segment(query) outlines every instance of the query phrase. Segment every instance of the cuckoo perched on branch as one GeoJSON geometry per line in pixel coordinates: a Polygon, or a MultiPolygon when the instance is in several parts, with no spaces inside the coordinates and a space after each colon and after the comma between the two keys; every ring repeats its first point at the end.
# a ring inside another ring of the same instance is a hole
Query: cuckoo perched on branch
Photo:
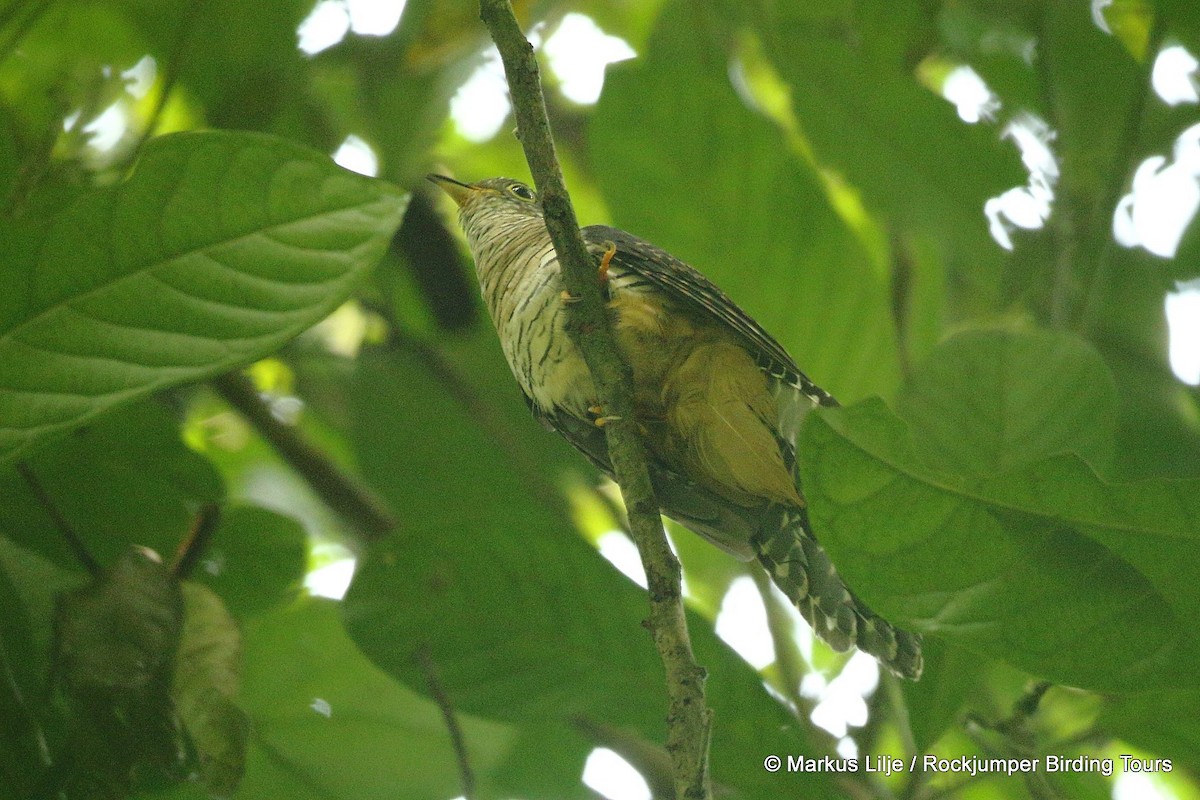
{"type": "MultiPolygon", "coordinates": [[[[896,628],[873,612],[849,590],[810,530],[796,462],[795,438],[805,414],[814,407],[837,402],[802,373],[784,348],[702,274],[665,251],[624,231],[602,225],[581,229],[590,251],[597,255],[618,345],[632,371],[636,417],[649,454],[651,475],[662,512],[744,561],[758,560],[824,641],[841,652],[855,645],[904,678],[917,679],[922,669],[921,636],[896,628]]],[[[568,332],[565,305],[573,299],[563,291],[557,258],[537,195],[525,184],[503,177],[467,184],[441,175],[428,176],[458,203],[460,220],[476,263],[482,292],[508,362],[535,416],[567,439],[605,473],[613,474],[602,427],[606,419],[585,361],[568,332]]]]}

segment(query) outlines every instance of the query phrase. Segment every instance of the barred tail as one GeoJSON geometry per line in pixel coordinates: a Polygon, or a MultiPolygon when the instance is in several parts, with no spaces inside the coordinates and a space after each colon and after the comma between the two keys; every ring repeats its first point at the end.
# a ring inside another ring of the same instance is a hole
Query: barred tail
{"type": "Polygon", "coordinates": [[[852,593],[839,576],[828,556],[809,530],[804,509],[773,506],[768,513],[766,521],[753,543],[760,561],[777,585],[797,606],[816,634],[836,651],[844,651],[853,646],[875,657],[894,674],[913,680],[919,679],[922,669],[921,636],[896,628],[873,612],[852,593]]]}

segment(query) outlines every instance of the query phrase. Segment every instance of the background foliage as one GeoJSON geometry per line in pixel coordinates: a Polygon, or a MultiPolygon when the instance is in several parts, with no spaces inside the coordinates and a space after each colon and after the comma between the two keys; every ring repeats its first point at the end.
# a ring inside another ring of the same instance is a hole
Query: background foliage
{"type": "MultiPolygon", "coordinates": [[[[529,419],[481,308],[448,208],[421,184],[431,167],[469,178],[526,174],[509,122],[487,143],[467,142],[450,116],[450,100],[479,65],[487,43],[473,5],[410,0],[388,36],[350,35],[311,57],[296,47],[312,2],[12,0],[0,8],[0,701],[0,798],[113,796],[447,799],[464,793],[464,760],[478,797],[587,798],[583,762],[597,745],[621,752],[662,794],[663,674],[641,625],[646,599],[595,548],[622,515],[585,463],[529,419]],[[358,557],[358,571],[343,602],[309,596],[301,582],[335,553],[358,557]],[[342,170],[328,156],[353,133],[377,155],[380,181],[342,170]],[[183,585],[132,544],[195,563],[183,585]],[[126,117],[112,141],[99,142],[93,122],[115,107],[126,117]],[[91,577],[67,529],[108,575],[91,577]],[[466,745],[457,754],[443,715],[450,713],[466,745]],[[222,513],[214,530],[195,522],[214,506],[222,513]],[[178,646],[176,665],[154,666],[178,646]]],[[[1163,295],[1200,274],[1200,227],[1193,222],[1172,259],[1114,242],[1113,215],[1144,159],[1177,153],[1177,137],[1198,121],[1196,102],[1168,106],[1150,88],[1156,54],[1178,44],[1200,54],[1200,10],[1189,0],[626,2],[518,2],[544,41],[570,12],[585,13],[639,54],[611,67],[597,105],[573,104],[546,77],[561,158],[582,220],[624,226],[699,266],[779,338],[814,379],[851,407],[814,418],[803,431],[803,467],[816,530],[851,583],[881,614],[927,633],[927,673],[917,685],[867,681],[869,714],[840,741],[810,718],[819,693],[848,663],[812,639],[762,583],[776,660],[756,671],[714,634],[722,597],[747,568],[675,529],[692,604],[690,625],[716,716],[711,768],[723,797],[1111,797],[1117,776],[767,773],[765,755],[1167,757],[1173,766],[1122,789],[1200,797],[1200,638],[1200,396],[1169,370],[1163,295]],[[964,64],[984,78],[996,102],[988,119],[969,126],[940,94],[944,81],[964,64]],[[1032,180],[1048,215],[989,236],[988,201],[1032,180]],[[1023,162],[1011,123],[1048,146],[1052,163],[1023,162]]]]}

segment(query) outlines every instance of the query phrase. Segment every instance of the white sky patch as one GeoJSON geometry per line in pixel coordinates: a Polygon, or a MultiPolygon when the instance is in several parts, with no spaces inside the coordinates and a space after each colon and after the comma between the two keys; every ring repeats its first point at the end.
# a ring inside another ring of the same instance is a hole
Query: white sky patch
{"type": "Polygon", "coordinates": [[[1176,800],[1176,795],[1161,783],[1151,774],[1146,773],[1126,772],[1118,769],[1113,782],[1112,796],[1113,800],[1176,800]]]}
{"type": "Polygon", "coordinates": [[[345,168],[370,177],[377,177],[379,165],[377,155],[367,142],[353,134],[348,136],[334,153],[333,158],[336,163],[345,168]]]}
{"type": "Polygon", "coordinates": [[[336,558],[309,572],[305,575],[304,585],[310,594],[314,596],[339,600],[343,598],[353,577],[356,566],[356,559],[349,555],[349,550],[339,549],[348,554],[342,557],[336,558]]]}
{"type": "Polygon", "coordinates": [[[479,143],[492,139],[503,125],[511,109],[511,104],[499,54],[493,46],[484,52],[483,61],[460,87],[450,101],[450,114],[460,135],[469,141],[479,143]]]}
{"type": "Polygon", "coordinates": [[[597,748],[590,753],[585,764],[582,776],[583,783],[595,791],[611,800],[651,800],[652,796],[648,784],[642,775],[627,761],[614,751],[606,748],[597,748]]]}
{"type": "Polygon", "coordinates": [[[857,744],[853,738],[849,736],[845,736],[837,741],[836,750],[840,757],[849,760],[857,760],[859,756],[859,749],[857,744]]]}
{"type": "Polygon", "coordinates": [[[143,99],[153,86],[157,73],[157,62],[152,56],[146,55],[130,68],[120,73],[125,82],[125,90],[136,99],[143,99]]]}
{"type": "Polygon", "coordinates": [[[350,31],[360,35],[385,36],[393,32],[397,27],[408,0],[346,0],[350,31]]]}
{"type": "Polygon", "coordinates": [[[1177,290],[1166,295],[1165,310],[1169,331],[1169,358],[1172,371],[1183,382],[1193,386],[1200,385],[1200,278],[1177,286],[1177,290]]]}
{"type": "Polygon", "coordinates": [[[1156,58],[1153,68],[1151,82],[1155,91],[1163,101],[1172,106],[1187,103],[1200,103],[1200,93],[1198,89],[1197,69],[1200,68],[1200,62],[1184,46],[1174,45],[1163,49],[1156,58]]]}
{"type": "Polygon", "coordinates": [[[637,54],[624,39],[604,33],[590,17],[577,13],[570,13],[565,16],[552,36],[546,41],[544,49],[550,68],[559,79],[561,91],[567,99],[580,104],[594,104],[599,98],[603,85],[605,68],[609,64],[633,58],[637,54]]]}
{"type": "Polygon", "coordinates": [[[765,607],[756,585],[751,578],[743,576],[734,580],[722,600],[721,607],[716,619],[715,630],[718,635],[756,669],[761,669],[774,662],[776,655],[768,625],[765,607]]]}
{"type": "Polygon", "coordinates": [[[1011,189],[985,202],[984,213],[988,220],[991,236],[1006,250],[1014,249],[1010,233],[1015,228],[1034,230],[1042,227],[1050,215],[1054,196],[1053,188],[1059,176],[1059,166],[1050,146],[1056,135],[1042,119],[1027,113],[1021,113],[1004,130],[1002,137],[1012,138],[1020,150],[1023,163],[1031,174],[1027,186],[1011,189]]]}
{"type": "Polygon", "coordinates": [[[635,543],[622,532],[613,531],[602,535],[598,541],[598,549],[601,555],[626,576],[643,588],[647,588],[647,583],[639,554],[635,543]]]}
{"type": "MultiPolygon", "coordinates": [[[[594,103],[599,97],[607,64],[634,57],[635,53],[624,40],[604,33],[589,17],[576,13],[566,15],[544,48],[548,67],[558,78],[563,95],[574,102],[582,104],[594,103]]],[[[450,113],[459,134],[470,142],[483,142],[491,139],[498,133],[508,117],[511,105],[499,54],[493,46],[484,51],[482,62],[462,85],[451,100],[450,113]]],[[[527,35],[534,48],[542,49],[540,31],[535,29],[527,35]]]]}
{"type": "Polygon", "coordinates": [[[1162,156],[1152,156],[1139,164],[1132,182],[1132,192],[1121,199],[1114,213],[1113,234],[1118,243],[1128,247],[1140,246],[1153,254],[1166,258],[1174,256],[1183,235],[1200,207],[1200,123],[1184,131],[1176,140],[1171,162],[1162,156]]]}
{"type": "Polygon", "coordinates": [[[102,153],[110,151],[119,144],[129,128],[129,116],[123,101],[117,101],[110,106],[83,127],[83,132],[88,135],[88,146],[102,153]]]}
{"type": "Polygon", "coordinates": [[[346,5],[342,0],[321,0],[297,28],[298,48],[307,55],[314,55],[341,42],[350,30],[350,15],[346,5]]]}
{"type": "Polygon", "coordinates": [[[860,651],[856,651],[839,674],[826,685],[823,680],[808,680],[812,673],[806,679],[801,692],[819,699],[811,714],[811,721],[836,737],[842,738],[847,736],[849,727],[861,727],[867,723],[868,710],[865,700],[877,687],[879,680],[879,667],[874,658],[860,651]]]}
{"type": "Polygon", "coordinates": [[[956,106],[958,114],[963,121],[973,124],[983,120],[993,120],[1000,107],[1000,101],[990,90],[982,78],[969,66],[962,65],[953,69],[944,80],[941,90],[944,97],[956,106]]]}
{"type": "Polygon", "coordinates": [[[1107,34],[1112,35],[1112,31],[1104,14],[1104,9],[1112,5],[1115,0],[1092,0],[1091,5],[1091,10],[1094,23],[1098,28],[1107,34]]]}

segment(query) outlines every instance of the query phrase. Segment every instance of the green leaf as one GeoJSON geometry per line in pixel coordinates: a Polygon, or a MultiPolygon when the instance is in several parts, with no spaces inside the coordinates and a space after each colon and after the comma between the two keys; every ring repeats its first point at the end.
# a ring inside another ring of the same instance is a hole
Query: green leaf
{"type": "MultiPolygon", "coordinates": [[[[148,400],[123,408],[39,451],[29,459],[29,465],[57,510],[77,533],[91,554],[104,566],[115,562],[132,543],[149,547],[169,559],[193,524],[198,507],[221,500],[225,487],[208,460],[183,446],[175,419],[161,403],[148,400]]],[[[48,512],[13,467],[0,467],[0,491],[7,500],[0,507],[0,529],[18,542],[68,567],[80,566],[48,512]]]]}
{"type": "Polygon", "coordinates": [[[834,167],[862,192],[867,206],[906,226],[936,232],[960,252],[971,252],[973,270],[999,258],[1000,251],[989,238],[983,208],[986,200],[1026,181],[1015,147],[1001,141],[997,130],[989,125],[968,125],[959,119],[951,105],[917,81],[913,62],[929,50],[932,20],[919,13],[898,13],[890,2],[875,0],[861,4],[869,22],[855,33],[865,38],[861,44],[834,26],[815,27],[789,4],[779,4],[776,16],[762,20],[757,31],[790,88],[795,115],[819,162],[834,167]],[[879,44],[900,39],[922,44],[898,54],[879,44]]]}
{"type": "MultiPolygon", "coordinates": [[[[1107,0],[1107,2],[1093,2],[1093,9],[1099,8],[1099,12],[1114,36],[1137,61],[1142,62],[1146,60],[1151,28],[1154,24],[1155,8],[1146,0],[1107,0]]],[[[1150,53],[1151,58],[1158,54],[1150,53]]]]}
{"type": "MultiPolygon", "coordinates": [[[[309,599],[287,609],[276,610],[249,624],[245,633],[246,653],[240,703],[252,719],[252,732],[247,772],[238,796],[270,800],[326,800],[333,797],[361,800],[423,800],[456,797],[462,789],[454,754],[439,707],[393,682],[362,655],[342,629],[336,603],[309,599]]],[[[474,772],[483,779],[497,767],[515,738],[511,728],[464,714],[455,706],[474,772]]]]}
{"type": "Polygon", "coordinates": [[[56,612],[53,674],[67,710],[67,764],[64,790],[68,796],[120,796],[138,785],[176,782],[186,776],[188,753],[171,698],[172,675],[183,622],[183,599],[177,580],[157,555],[143,548],[132,547],[88,586],[60,596],[56,612]]]}
{"type": "Polygon", "coordinates": [[[0,202],[7,206],[7,201],[11,196],[12,189],[17,179],[18,170],[20,166],[20,158],[8,110],[0,105],[0,202]]]}
{"type": "Polygon", "coordinates": [[[179,82],[202,104],[207,122],[214,127],[285,132],[281,123],[289,119],[316,116],[306,97],[311,90],[306,81],[310,60],[297,48],[297,28],[313,7],[307,0],[277,0],[267,3],[247,3],[236,0],[209,0],[201,7],[191,7],[177,0],[168,3],[139,0],[125,0],[130,18],[145,30],[152,54],[164,65],[176,58],[179,82]],[[187,38],[187,57],[177,58],[182,25],[187,38]]]}
{"type": "Polygon", "coordinates": [[[1086,288],[1112,279],[1102,271],[1107,259],[1100,256],[1111,238],[1111,218],[1117,197],[1111,196],[1113,177],[1130,176],[1140,154],[1134,150],[1137,138],[1131,138],[1129,123],[1114,124],[1114,120],[1141,120],[1141,106],[1152,91],[1138,62],[1123,47],[1120,39],[1103,32],[1084,9],[1066,1],[1048,4],[1040,21],[1038,49],[1044,65],[1042,92],[1051,89],[1045,117],[1055,131],[1055,149],[1061,164],[1061,178],[1055,192],[1059,202],[1055,214],[1069,216],[1074,245],[1058,242],[1060,257],[1069,265],[1078,286],[1086,288]]]}
{"type": "Polygon", "coordinates": [[[1171,757],[1178,766],[1185,766],[1194,772],[1200,771],[1200,691],[1194,690],[1150,692],[1129,696],[1109,698],[1102,712],[1101,722],[1111,728],[1122,740],[1153,753],[1171,757]]]}
{"type": "Polygon", "coordinates": [[[19,800],[33,796],[48,766],[43,720],[39,719],[37,704],[45,695],[45,680],[49,670],[47,661],[51,598],[46,590],[60,582],[62,578],[52,566],[43,562],[34,554],[14,546],[6,539],[0,536],[0,607],[5,611],[0,617],[0,719],[4,720],[0,732],[0,798],[19,800]],[[22,594],[40,589],[44,592],[41,603],[26,600],[22,594]]]}
{"type": "Polygon", "coordinates": [[[899,379],[896,339],[890,320],[888,276],[872,265],[870,255],[833,209],[818,177],[799,159],[778,127],[743,104],[728,79],[729,62],[714,31],[682,3],[673,3],[665,10],[643,58],[610,68],[604,93],[591,122],[589,140],[597,177],[617,225],[659,245],[703,271],[785,345],[810,377],[844,399],[892,391],[899,379]]]}
{"type": "Polygon", "coordinates": [[[919,450],[933,467],[968,474],[989,475],[1053,455],[1073,452],[1099,469],[1107,465],[1112,452],[1117,402],[1114,380],[1101,357],[1083,341],[1072,335],[1039,331],[1017,333],[998,331],[972,331],[955,336],[940,345],[918,368],[897,398],[897,411],[909,425],[919,450]]]}
{"type": "Polygon", "coordinates": [[[1193,579],[1200,567],[1197,531],[1200,518],[1200,481],[1150,481],[1119,485],[1102,483],[1076,456],[1059,456],[992,476],[960,477],[925,467],[901,423],[877,400],[815,416],[802,432],[803,473],[814,526],[840,569],[868,603],[886,616],[1058,682],[1109,692],[1197,684],[1193,665],[1200,647],[1189,621],[1200,612],[1200,594],[1193,579]]]}
{"type": "Polygon", "coordinates": [[[175,668],[171,696],[198,754],[201,778],[214,796],[231,797],[243,775],[248,734],[248,721],[245,714],[233,702],[240,684],[242,645],[241,634],[237,624],[217,595],[205,587],[187,582],[181,584],[184,602],[183,626],[175,668]]]}
{"type": "Polygon", "coordinates": [[[17,668],[22,676],[40,681],[48,672],[48,659],[52,646],[51,635],[57,594],[78,588],[86,581],[86,574],[81,571],[67,572],[36,553],[20,546],[5,536],[0,536],[0,572],[6,577],[2,579],[12,591],[12,613],[0,628],[11,645],[15,641],[28,646],[27,656],[17,668]]]}
{"type": "Polygon", "coordinates": [[[0,460],[11,460],[49,438],[115,406],[164,387],[201,379],[268,354],[341,303],[381,256],[404,211],[405,199],[394,187],[343,170],[325,156],[276,138],[252,134],[208,132],[177,134],[152,140],[134,173],[121,185],[89,192],[42,227],[11,230],[0,245],[0,277],[10,289],[0,303],[0,460]]]}
{"type": "Polygon", "coordinates": [[[294,600],[302,583],[307,563],[307,539],[303,527],[294,519],[264,508],[252,506],[234,506],[223,510],[220,524],[197,569],[191,577],[217,592],[225,603],[238,617],[262,612],[269,608],[294,600]]]}
{"type": "MultiPolygon", "coordinates": [[[[401,532],[373,547],[362,562],[344,604],[349,632],[373,661],[414,689],[426,691],[426,679],[414,656],[427,651],[457,708],[524,727],[556,724],[564,741],[577,739],[569,724],[575,716],[626,728],[651,741],[662,742],[666,702],[664,677],[651,640],[640,624],[647,612],[646,594],[622,576],[576,534],[551,497],[542,495],[528,476],[515,470],[507,448],[484,435],[479,424],[413,358],[395,351],[387,361],[380,353],[364,353],[351,388],[354,421],[351,436],[363,472],[401,518],[401,532]]],[[[749,793],[778,789],[778,783],[760,767],[765,754],[805,751],[787,712],[764,692],[759,676],[719,641],[703,618],[688,615],[697,660],[709,669],[708,698],[722,724],[713,728],[712,763],[714,778],[749,793]]],[[[796,775],[797,781],[813,781],[819,794],[824,775],[796,775]]],[[[529,436],[540,435],[530,420],[529,436]]]]}
{"type": "Polygon", "coordinates": [[[974,653],[952,646],[939,639],[931,637],[925,639],[923,646],[924,669],[918,682],[903,682],[902,689],[909,715],[909,723],[918,752],[927,752],[955,722],[970,691],[984,681],[987,662],[974,653]]]}

